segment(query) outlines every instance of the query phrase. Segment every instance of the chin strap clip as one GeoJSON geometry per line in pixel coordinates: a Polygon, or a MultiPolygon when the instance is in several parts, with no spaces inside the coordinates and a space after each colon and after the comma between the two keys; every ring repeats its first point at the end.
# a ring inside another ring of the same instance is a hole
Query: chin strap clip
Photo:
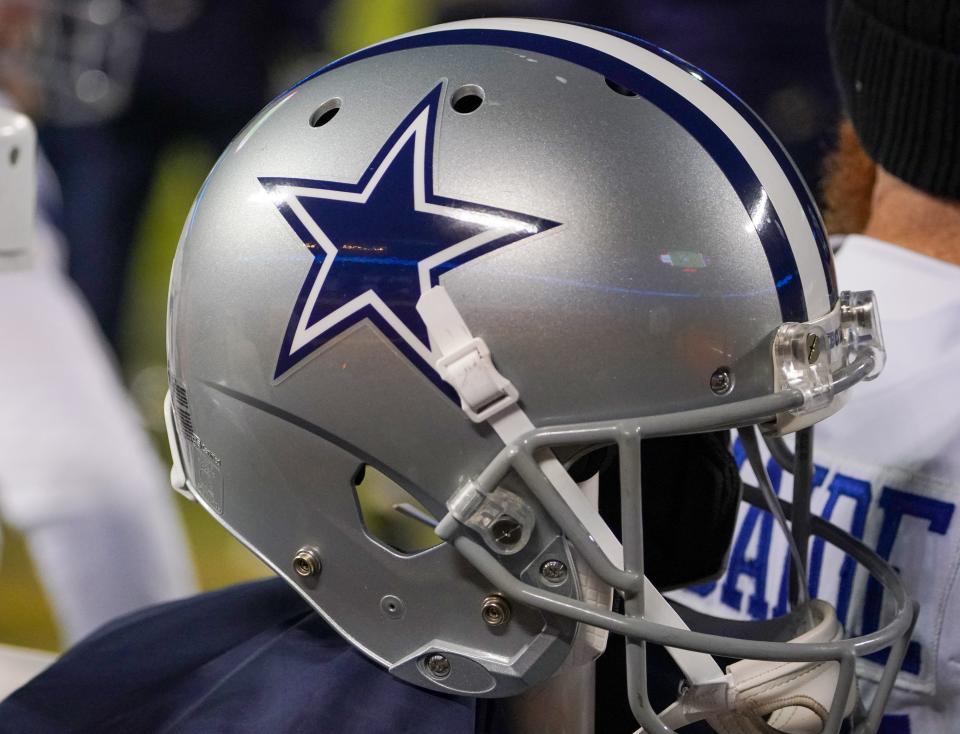
{"type": "MultiPolygon", "coordinates": [[[[744,659],[728,666],[723,680],[701,685],[690,685],[685,688],[677,701],[660,714],[662,722],[673,730],[704,719],[718,734],[764,734],[772,730],[786,734],[818,734],[823,730],[839,679],[840,665],[835,661],[783,662],[744,659]]],[[[821,600],[812,600],[807,608],[816,622],[811,629],[789,642],[795,643],[831,642],[842,638],[843,630],[832,606],[821,600]]],[[[855,684],[845,705],[845,716],[851,713],[856,700],[855,684]]]]}
{"type": "Polygon", "coordinates": [[[170,473],[170,481],[173,489],[190,501],[196,500],[185,474],[181,450],[176,428],[170,390],[165,395],[163,407],[165,424],[172,462],[170,473]]]}
{"type": "Polygon", "coordinates": [[[515,386],[496,369],[488,347],[482,338],[470,336],[469,331],[444,288],[436,287],[426,292],[421,298],[417,308],[428,325],[434,349],[440,351],[435,366],[442,379],[452,386],[460,397],[462,409],[474,423],[486,422],[518,401],[519,395],[515,386]]]}
{"type": "Polygon", "coordinates": [[[481,338],[473,338],[461,347],[437,359],[436,367],[442,378],[455,388],[461,399],[461,407],[473,422],[480,423],[485,421],[518,401],[519,395],[517,390],[510,381],[498,372],[491,359],[489,348],[481,338]]]}
{"type": "MultiPolygon", "coordinates": [[[[417,309],[428,329],[437,369],[442,378],[454,387],[460,397],[462,410],[474,423],[488,422],[506,446],[535,427],[518,403],[519,395],[515,386],[496,370],[489,349],[483,339],[473,335],[443,286],[435,286],[421,295],[417,309]]],[[[544,451],[540,460],[540,467],[550,479],[559,494],[584,522],[610,560],[622,569],[622,548],[596,510],[597,497],[588,498],[550,451],[544,451]]],[[[448,506],[452,517],[479,533],[489,547],[504,556],[512,551],[492,531],[495,521],[507,516],[520,521],[526,533],[530,533],[535,517],[531,510],[526,521],[517,513],[530,510],[526,505],[495,516],[484,511],[497,504],[506,505],[501,495],[491,504],[491,498],[502,490],[497,490],[489,496],[482,495],[471,481],[455,495],[448,506]]],[[[605,649],[608,634],[606,630],[581,624],[569,660],[576,665],[595,660],[605,649]]],[[[586,563],[578,561],[574,552],[582,598],[607,610],[611,608],[613,592],[586,563]]],[[[521,536],[517,549],[524,547],[529,538],[521,536]]]]}

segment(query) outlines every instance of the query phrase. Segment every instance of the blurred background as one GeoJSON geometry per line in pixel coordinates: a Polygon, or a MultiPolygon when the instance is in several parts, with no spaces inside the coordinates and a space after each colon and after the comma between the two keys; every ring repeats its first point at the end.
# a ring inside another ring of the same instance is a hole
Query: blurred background
{"type": "MultiPolygon", "coordinates": [[[[496,2],[485,0],[97,0],[0,0],[0,88],[38,122],[42,147],[60,184],[60,203],[47,213],[66,241],[66,271],[77,286],[106,341],[164,467],[169,462],[161,408],[167,386],[164,337],[166,299],[169,271],[182,224],[204,177],[233,135],[272,97],[325,62],[380,39],[432,23],[481,16],[553,17],[606,26],[640,36],[700,66],[731,88],[762,116],[788,149],[812,189],[816,190],[823,159],[832,147],[839,111],[830,74],[825,35],[825,0],[725,0],[523,0],[496,2]]],[[[4,524],[0,574],[0,642],[57,651],[65,644],[24,537],[13,527],[4,524]]],[[[176,495],[177,510],[184,522],[199,589],[210,589],[270,573],[199,508],[176,495]]],[[[376,526],[378,509],[364,519],[376,526]]]]}

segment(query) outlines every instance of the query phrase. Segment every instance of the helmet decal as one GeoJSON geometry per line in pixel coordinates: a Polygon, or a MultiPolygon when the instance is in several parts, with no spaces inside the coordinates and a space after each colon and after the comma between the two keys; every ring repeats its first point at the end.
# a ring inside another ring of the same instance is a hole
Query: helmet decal
{"type": "MultiPolygon", "coordinates": [[[[553,34],[523,32],[532,22],[523,19],[507,18],[449,24],[405,35],[367,47],[329,64],[302,80],[300,84],[350,63],[400,50],[452,45],[478,45],[521,49],[563,59],[593,70],[650,102],[672,118],[701,144],[722,170],[747,210],[767,257],[784,321],[807,321],[808,299],[783,218],[751,164],[730,137],[730,131],[710,115],[656,76],[605,50],[553,34]],[[478,22],[482,27],[470,27],[478,22]]],[[[565,26],[569,34],[589,36],[594,40],[601,34],[630,44],[669,61],[671,67],[681,67],[704,88],[735,109],[740,122],[749,125],[776,160],[778,174],[783,176],[798,200],[803,202],[799,227],[816,244],[817,264],[826,285],[826,298],[832,308],[837,299],[837,288],[826,233],[803,181],[766,126],[734,95],[720,83],[669,53],[630,35],[568,23],[550,22],[556,28],[565,26]]]]}
{"type": "Polygon", "coordinates": [[[452,397],[456,397],[434,369],[427,330],[415,307],[421,294],[438,283],[440,275],[485,254],[558,226],[556,222],[525,214],[436,195],[433,190],[434,143],[443,84],[438,84],[406,117],[384,143],[356,183],[263,177],[259,179],[314,259],[289,319],[273,377],[278,380],[329,340],[368,317],[415,366],[452,397]]]}

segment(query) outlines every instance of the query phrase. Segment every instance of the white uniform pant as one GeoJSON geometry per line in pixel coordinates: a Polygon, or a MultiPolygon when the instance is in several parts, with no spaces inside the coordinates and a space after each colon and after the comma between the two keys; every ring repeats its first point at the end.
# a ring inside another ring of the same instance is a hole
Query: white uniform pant
{"type": "MultiPolygon", "coordinates": [[[[189,594],[194,590],[193,570],[169,482],[118,376],[101,335],[76,289],[56,267],[41,262],[28,271],[0,273],[0,516],[23,534],[66,645],[119,614],[153,603],[189,594]]],[[[54,251],[49,233],[38,255],[54,251]]]]}

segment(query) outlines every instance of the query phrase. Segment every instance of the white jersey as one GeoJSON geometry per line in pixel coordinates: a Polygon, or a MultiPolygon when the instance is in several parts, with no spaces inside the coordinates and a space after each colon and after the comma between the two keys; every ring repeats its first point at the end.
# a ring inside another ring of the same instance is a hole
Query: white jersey
{"type": "MultiPolygon", "coordinates": [[[[813,511],[862,540],[897,568],[911,596],[921,604],[920,615],[881,729],[884,734],[936,734],[960,731],[960,591],[957,586],[960,551],[960,415],[960,268],[868,237],[851,236],[844,239],[837,257],[838,280],[844,289],[876,291],[888,355],[886,369],[876,381],[856,386],[847,407],[815,428],[813,511]]],[[[769,513],[742,506],[726,574],[716,582],[671,594],[681,603],[718,616],[757,620],[785,612],[787,595],[786,546],[769,513]]],[[[849,634],[864,634],[885,620],[881,589],[845,555],[818,540],[812,540],[810,560],[811,593],[834,604],[849,634]]],[[[861,685],[866,695],[881,672],[880,656],[859,663],[861,685]]],[[[767,464],[774,486],[785,499],[791,496],[790,477],[772,462],[767,464]]],[[[747,463],[742,464],[745,481],[756,483],[747,463]]]]}
{"type": "MultiPolygon", "coordinates": [[[[24,535],[35,568],[58,623],[64,643],[72,642],[115,616],[139,607],[192,593],[195,587],[193,571],[169,482],[114,368],[107,348],[82,297],[60,269],[58,234],[41,219],[38,223],[31,269],[0,273],[0,517],[24,535]]],[[[5,598],[0,588],[0,609],[5,598]]]]}

